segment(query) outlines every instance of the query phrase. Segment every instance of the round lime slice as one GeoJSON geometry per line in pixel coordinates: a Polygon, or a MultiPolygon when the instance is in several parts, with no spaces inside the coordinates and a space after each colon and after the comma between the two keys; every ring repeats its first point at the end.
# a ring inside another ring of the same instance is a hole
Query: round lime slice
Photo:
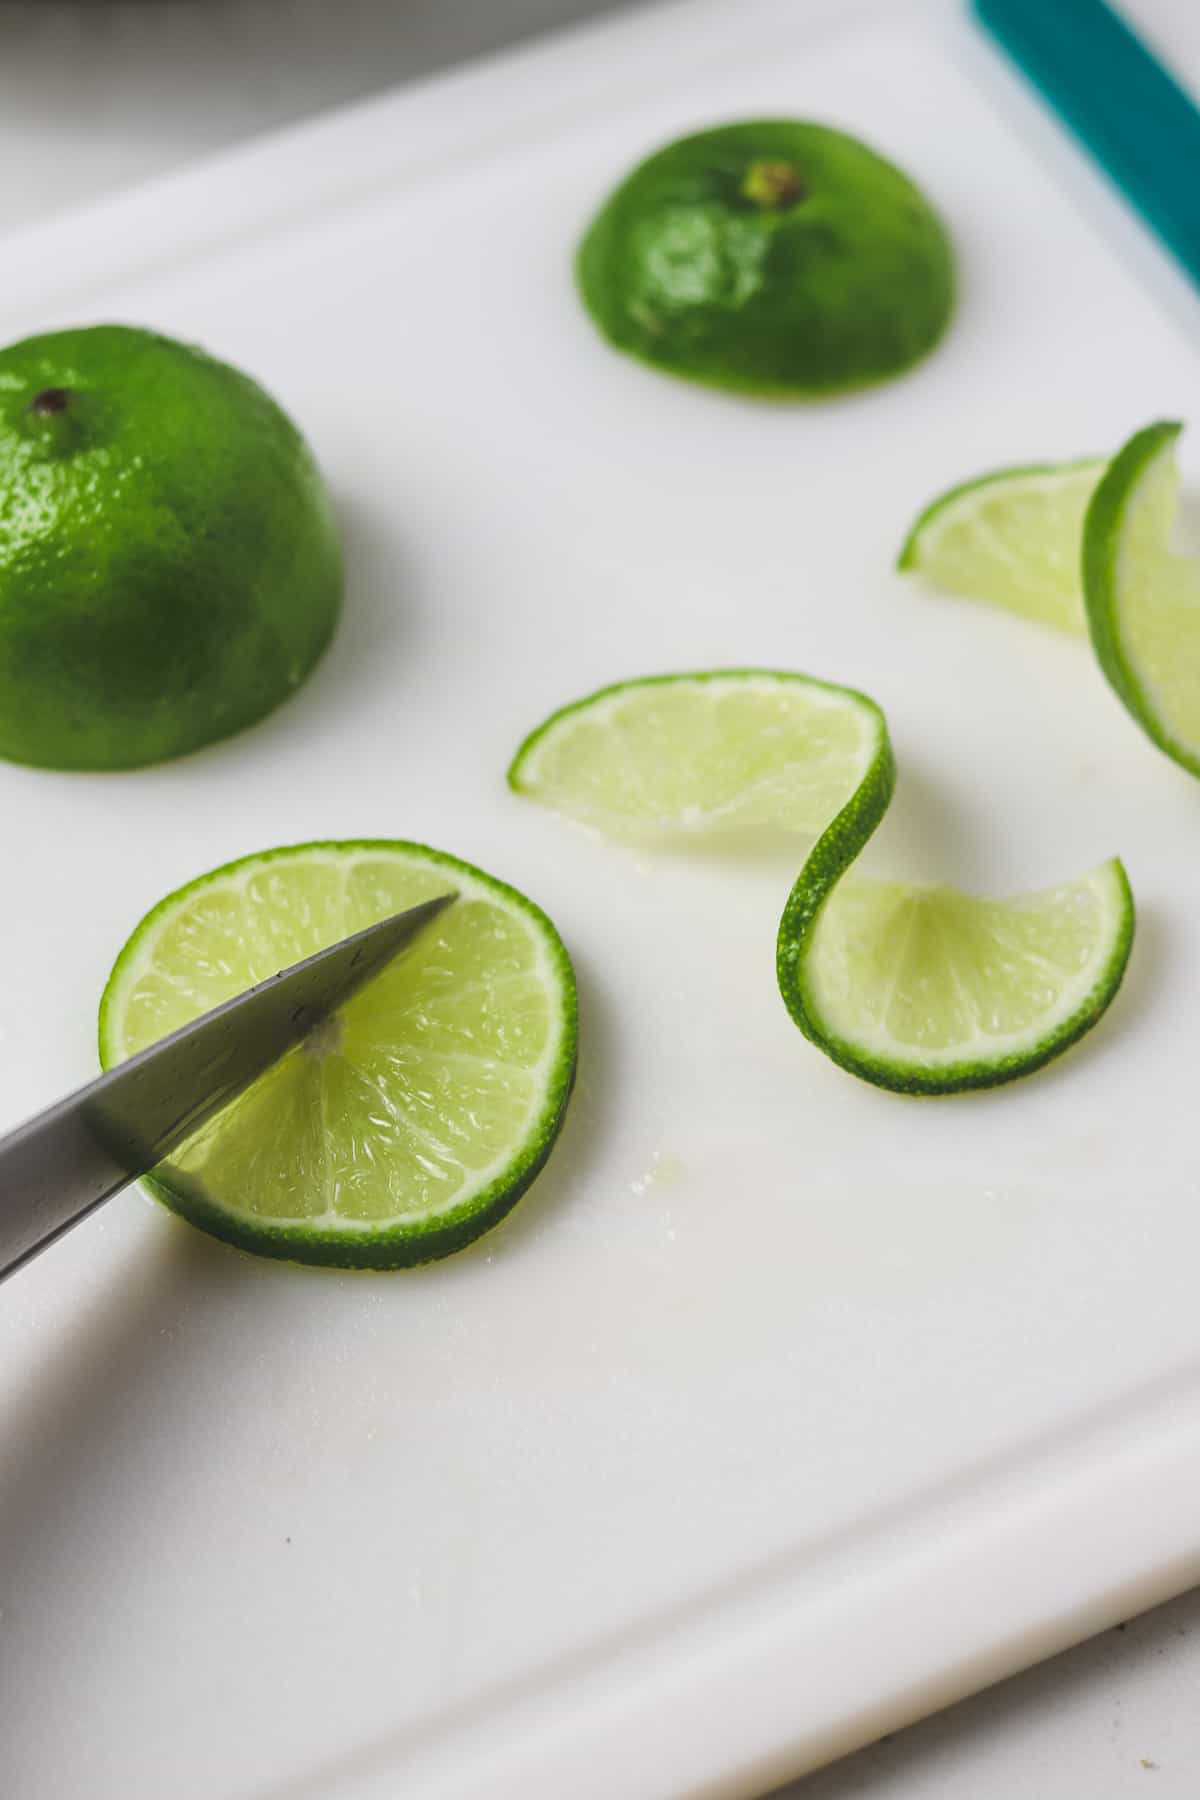
{"type": "Polygon", "coordinates": [[[509,770],[513,788],[617,836],[669,837],[742,825],[772,825],[817,840],[786,903],[777,939],[777,977],[784,1003],[803,1032],[839,1064],[877,1085],[914,1093],[941,1093],[1000,1084],[1050,1061],[1098,1020],[1120,985],[1132,941],[1134,906],[1123,868],[1114,860],[1076,881],[1008,900],[979,899],[949,889],[844,878],[889,806],[896,772],[884,716],[867,696],[796,674],[755,670],[655,677],[610,687],[558,711],[526,739],[509,770]]]}
{"type": "Polygon", "coordinates": [[[509,786],[618,839],[656,839],[769,826],[815,836],[864,781],[888,744],[881,710],[866,696],[801,675],[769,670],[732,670],[636,679],[605,688],[556,712],[524,740],[508,771],[509,786]]]}
{"type": "Polygon", "coordinates": [[[413,843],[366,841],[311,844],[262,853],[227,865],[170,894],[140,922],[117,959],[100,1007],[100,1055],[107,1069],[256,982],[380,918],[452,889],[460,896],[402,956],[159,1168],[148,1185],[173,1210],[220,1238],[265,1255],[341,1267],[396,1268],[458,1250],[499,1221],[543,1168],[562,1122],[576,1066],[576,993],[570,958],[549,919],[526,897],[465,862],[413,843]]]}
{"type": "Polygon", "coordinates": [[[1200,774],[1200,561],[1177,553],[1171,546],[1178,496],[1176,445],[1182,426],[1162,421],[1137,432],[1111,462],[1088,507],[1083,536],[1083,575],[1088,627],[1101,668],[1124,705],[1155,744],[1192,774],[1200,774]]]}
{"type": "Polygon", "coordinates": [[[1043,464],[1002,469],[956,485],[930,502],[913,525],[898,557],[898,569],[919,575],[931,586],[947,594],[982,600],[1027,618],[1082,636],[1087,631],[1081,591],[1080,554],[1085,510],[1107,465],[1104,459],[1092,458],[1056,465],[1043,464]]]}

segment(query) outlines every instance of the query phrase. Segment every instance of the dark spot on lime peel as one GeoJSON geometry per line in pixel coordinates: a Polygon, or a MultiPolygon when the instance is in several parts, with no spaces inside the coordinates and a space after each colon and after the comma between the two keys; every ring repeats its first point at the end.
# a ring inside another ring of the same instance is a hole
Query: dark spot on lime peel
{"type": "Polygon", "coordinates": [[[750,165],[742,182],[741,191],[744,196],[765,210],[779,211],[804,199],[805,189],[798,169],[792,163],[776,161],[756,161],[750,165]]]}
{"type": "Polygon", "coordinates": [[[70,389],[63,387],[52,387],[41,390],[30,403],[30,411],[39,416],[48,416],[61,413],[67,409],[71,402],[72,394],[70,389]]]}

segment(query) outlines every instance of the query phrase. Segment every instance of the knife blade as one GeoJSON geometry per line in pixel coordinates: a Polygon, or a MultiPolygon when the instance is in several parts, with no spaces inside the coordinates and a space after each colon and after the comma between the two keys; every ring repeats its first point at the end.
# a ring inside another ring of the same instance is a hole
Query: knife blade
{"type": "Polygon", "coordinates": [[[458,896],[448,893],[386,918],[320,951],[215,1008],[81,1088],[0,1139],[0,1280],[16,1270],[127,1184],[145,1174],[234,1099],[399,955],[458,896]]]}

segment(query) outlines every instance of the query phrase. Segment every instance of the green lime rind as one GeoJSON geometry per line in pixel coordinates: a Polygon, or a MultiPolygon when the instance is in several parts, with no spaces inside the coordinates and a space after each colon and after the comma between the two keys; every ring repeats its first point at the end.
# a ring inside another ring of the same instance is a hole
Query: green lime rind
{"type": "Polygon", "coordinates": [[[928,527],[970,495],[1015,481],[1043,477],[1053,478],[1079,472],[1094,470],[1098,473],[1106,467],[1105,458],[1081,457],[1057,463],[1030,463],[997,468],[957,483],[936,496],[917,517],[904,540],[895,564],[898,571],[910,572],[921,567],[920,552],[928,527]]]}
{"type": "Polygon", "coordinates": [[[1150,475],[1164,457],[1173,458],[1175,445],[1184,427],[1177,421],[1158,421],[1136,432],[1113,458],[1090,503],[1085,520],[1082,553],[1082,573],[1087,624],[1095,654],[1111,687],[1145,733],[1166,755],[1194,775],[1200,775],[1200,744],[1186,742],[1170,729],[1148,691],[1142,671],[1135,666],[1128,644],[1128,622],[1123,613],[1130,602],[1128,590],[1120,578],[1120,565],[1132,513],[1150,475]]]}
{"type": "Polygon", "coordinates": [[[256,381],[194,347],[130,326],[104,325],[40,335],[0,348],[0,756],[22,764],[68,770],[125,770],[183,755],[241,731],[279,707],[306,679],[328,646],[340,615],[344,577],[339,528],[320,471],[299,429],[256,381]]]}
{"type": "Polygon", "coordinates": [[[765,398],[818,398],[858,389],[903,373],[934,348],[949,322],[955,302],[955,259],[944,227],[919,188],[901,170],[854,137],[818,123],[774,118],[728,124],[677,139],[645,159],[612,191],[591,222],[576,254],[575,274],[581,298],[599,331],[614,347],[665,373],[710,386],[765,398]]]}
{"type": "Polygon", "coordinates": [[[526,895],[468,862],[428,846],[400,839],[321,840],[257,853],[231,861],[168,894],[140,920],[118,956],[101,998],[98,1035],[101,1066],[107,1069],[121,1060],[120,1021],[125,991],[148,936],[187,899],[234,876],[284,860],[314,854],[407,856],[448,876],[448,882],[463,891],[473,888],[506,905],[530,922],[555,974],[561,1038],[543,1085],[541,1110],[506,1164],[483,1186],[444,1210],[395,1225],[343,1224],[336,1228],[315,1228],[293,1222],[277,1225],[213,1204],[195,1180],[152,1176],[142,1184],[171,1211],[222,1241],[258,1255],[303,1264],[354,1270],[394,1270],[430,1262],[459,1251],[501,1222],[546,1165],[562,1125],[576,1076],[579,1002],[570,955],[549,917],[526,895]]]}
{"type": "MultiPolygon", "coordinates": [[[[841,1067],[877,1086],[913,1095],[934,1095],[995,1086],[1031,1072],[1060,1054],[1097,1022],[1119,987],[1135,932],[1133,902],[1125,872],[1115,859],[1075,882],[1005,902],[978,900],[947,890],[858,879],[830,914],[829,903],[888,811],[898,775],[885,717],[876,703],[858,692],[794,673],[746,668],[644,678],[613,684],[557,710],[525,738],[508,773],[513,789],[593,824],[608,817],[622,826],[621,795],[630,795],[670,840],[696,825],[717,830],[746,816],[734,797],[707,787],[714,774],[750,781],[759,801],[766,794],[776,825],[817,839],[789,895],[776,937],[776,974],[782,999],[799,1030],[841,1067]],[[915,980],[909,935],[897,936],[889,896],[896,894],[922,923],[915,980]],[[764,757],[773,758],[784,779],[764,786],[764,757]],[[656,694],[680,690],[674,707],[655,703],[656,694]],[[743,692],[733,712],[719,685],[743,692]],[[675,819],[661,817],[664,798],[675,794],[675,819]]],[[[760,804],[754,822],[767,822],[760,804]]]]}
{"type": "Polygon", "coordinates": [[[879,802],[867,798],[860,817],[857,794],[811,853],[785,906],[777,941],[777,979],[788,1011],[802,1032],[841,1067],[875,1085],[911,1096],[936,1096],[1000,1086],[1036,1071],[1071,1047],[1097,1024],[1120,988],[1132,947],[1136,919],[1133,895],[1123,864],[1115,857],[1100,867],[1114,889],[1112,910],[1121,922],[1091,987],[1076,1007],[1044,1036],[1016,1050],[983,1058],[965,1058],[930,1066],[917,1060],[870,1053],[829,1027],[815,1001],[809,978],[811,943],[822,908],[883,814],[873,811],[879,802]]]}

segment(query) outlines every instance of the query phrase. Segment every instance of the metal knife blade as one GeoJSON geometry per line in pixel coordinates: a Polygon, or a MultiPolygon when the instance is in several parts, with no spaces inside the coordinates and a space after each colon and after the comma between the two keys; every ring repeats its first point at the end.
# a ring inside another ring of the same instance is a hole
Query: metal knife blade
{"type": "Polygon", "coordinates": [[[385,919],[321,951],[235,997],[88,1084],[0,1140],[0,1280],[15,1270],[132,1180],[146,1174],[384,968],[457,897],[448,893],[385,919]]]}

